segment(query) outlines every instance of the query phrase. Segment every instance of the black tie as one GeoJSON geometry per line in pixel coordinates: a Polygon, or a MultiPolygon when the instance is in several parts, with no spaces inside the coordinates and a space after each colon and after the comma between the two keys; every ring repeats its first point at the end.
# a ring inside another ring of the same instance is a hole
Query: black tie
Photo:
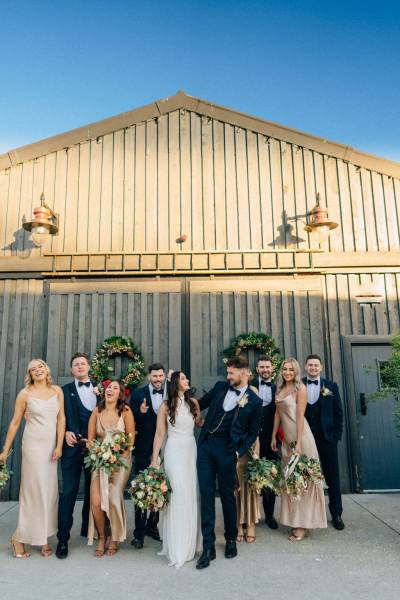
{"type": "Polygon", "coordinates": [[[309,385],[313,384],[318,385],[318,380],[313,380],[307,379],[307,385],[309,385]]]}
{"type": "Polygon", "coordinates": [[[261,385],[265,385],[269,387],[273,386],[272,385],[272,383],[271,382],[267,382],[263,380],[261,380],[261,385]]]}
{"type": "Polygon", "coordinates": [[[153,395],[155,394],[159,394],[163,395],[163,389],[157,390],[158,389],[153,389],[152,393],[153,395]]]}
{"type": "Polygon", "coordinates": [[[90,387],[91,383],[90,381],[86,382],[79,381],[78,383],[78,387],[84,386],[89,387],[90,387]]]}
{"type": "Polygon", "coordinates": [[[235,392],[236,395],[239,396],[241,392],[239,391],[241,390],[239,390],[234,387],[230,385],[229,388],[229,390],[235,392]]]}

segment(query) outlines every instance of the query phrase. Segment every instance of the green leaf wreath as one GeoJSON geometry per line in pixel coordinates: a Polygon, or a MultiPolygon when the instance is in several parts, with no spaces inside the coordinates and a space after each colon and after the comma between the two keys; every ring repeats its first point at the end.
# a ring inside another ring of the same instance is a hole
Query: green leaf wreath
{"type": "Polygon", "coordinates": [[[261,354],[264,354],[271,358],[275,374],[277,371],[282,361],[282,357],[279,349],[276,345],[275,340],[267,334],[259,332],[242,333],[235,338],[234,338],[229,347],[226,348],[223,352],[223,359],[225,363],[230,358],[241,355],[251,349],[261,354]]]}
{"type": "Polygon", "coordinates": [[[91,376],[100,383],[108,379],[113,370],[109,361],[117,356],[125,355],[130,359],[128,366],[127,373],[121,378],[125,386],[133,386],[139,384],[145,375],[145,370],[144,359],[140,351],[129,336],[114,336],[105,340],[102,345],[98,347],[91,361],[91,376]]]}

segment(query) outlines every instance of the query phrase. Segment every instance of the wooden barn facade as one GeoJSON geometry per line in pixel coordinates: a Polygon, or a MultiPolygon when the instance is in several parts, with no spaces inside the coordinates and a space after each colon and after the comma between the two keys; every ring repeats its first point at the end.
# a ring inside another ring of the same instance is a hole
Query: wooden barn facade
{"type": "MultiPolygon", "coordinates": [[[[147,363],[158,359],[168,367],[184,369],[198,390],[206,389],[224,373],[221,352],[236,334],[258,330],[273,335],[284,356],[296,356],[301,363],[310,351],[323,355],[327,375],[338,381],[344,398],[346,427],[340,450],[344,490],[400,489],[388,458],[400,450],[391,419],[391,402],[366,402],[365,397],[379,386],[379,372],[363,368],[385,360],[390,352],[390,336],[399,329],[400,273],[400,165],[350,148],[196,99],[179,91],[177,95],[130,112],[0,155],[0,441],[3,441],[29,358],[42,357],[50,364],[56,383],[68,381],[70,355],[79,349],[91,353],[109,335],[130,335],[141,349],[147,363]],[[43,191],[48,205],[59,215],[59,233],[38,248],[22,226],[39,202],[43,191]],[[303,224],[318,195],[338,227],[332,230],[323,251],[315,252],[303,224]]],[[[17,442],[9,497],[16,498],[19,484],[19,454],[17,442]]]]}

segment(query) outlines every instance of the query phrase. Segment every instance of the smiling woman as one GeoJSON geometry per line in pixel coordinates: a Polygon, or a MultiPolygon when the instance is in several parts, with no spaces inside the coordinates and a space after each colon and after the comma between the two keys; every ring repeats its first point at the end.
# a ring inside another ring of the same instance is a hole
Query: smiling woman
{"type": "Polygon", "coordinates": [[[26,421],[22,445],[22,464],[18,524],[11,540],[14,556],[18,558],[26,558],[31,555],[25,550],[25,544],[42,546],[41,555],[47,557],[53,553],[47,539],[57,532],[58,488],[57,473],[57,460],[61,457],[65,426],[65,420],[62,390],[57,386],[53,386],[50,369],[42,359],[34,359],[29,362],[25,379],[25,387],[17,396],[14,415],[9,426],[3,451],[0,455],[0,462],[5,462],[23,417],[26,421]]]}

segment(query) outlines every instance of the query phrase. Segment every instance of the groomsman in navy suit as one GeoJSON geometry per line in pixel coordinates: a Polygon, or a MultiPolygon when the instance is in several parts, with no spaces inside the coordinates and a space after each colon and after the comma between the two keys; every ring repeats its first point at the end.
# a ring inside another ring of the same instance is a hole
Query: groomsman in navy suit
{"type": "MultiPolygon", "coordinates": [[[[156,428],[158,410],[166,397],[166,374],[164,366],[159,363],[153,363],[148,370],[148,384],[141,388],[134,390],[131,394],[130,406],[134,415],[137,434],[134,452],[135,460],[135,475],[150,465],[156,428]]],[[[158,541],[160,540],[158,529],[158,513],[150,512],[148,518],[146,512],[136,507],[135,514],[135,522],[134,537],[131,543],[136,549],[143,549],[145,535],[149,536],[158,541]]]]}
{"type": "Polygon", "coordinates": [[[73,522],[73,512],[79,488],[82,469],[84,473],[85,485],[84,500],[82,512],[81,536],[87,537],[90,505],[90,491],[91,473],[90,468],[84,468],[84,446],[79,442],[81,438],[87,438],[89,418],[97,403],[97,395],[93,392],[95,384],[89,379],[90,361],[88,354],[81,352],[76,352],[71,359],[71,370],[74,380],[63,386],[64,402],[66,421],[66,430],[61,461],[61,466],[63,485],[63,490],[59,500],[58,521],[58,543],[55,555],[60,559],[68,557],[68,542],[73,522]]]}
{"type": "MultiPolygon", "coordinates": [[[[271,449],[271,443],[276,405],[275,407],[275,401],[276,385],[272,382],[273,366],[271,358],[262,354],[257,361],[256,369],[258,376],[252,381],[252,385],[257,388],[258,392],[263,404],[263,411],[261,428],[259,433],[260,447],[260,457],[270,460],[278,460],[278,454],[271,449]]],[[[263,490],[262,497],[266,525],[272,529],[278,529],[278,524],[274,516],[274,509],[276,496],[272,490],[263,490]]]]}
{"type": "Polygon", "coordinates": [[[256,393],[252,391],[248,385],[248,361],[243,357],[237,356],[226,361],[227,375],[226,381],[218,381],[213,388],[199,400],[201,410],[208,410],[198,441],[197,467],[201,502],[201,523],[203,539],[203,551],[196,565],[197,570],[207,568],[216,557],[215,544],[215,509],[216,479],[222,504],[225,534],[225,557],[231,559],[237,555],[236,539],[237,535],[237,517],[235,491],[237,480],[236,469],[237,459],[245,455],[256,440],[260,429],[262,417],[262,402],[256,393]]]}
{"type": "Polygon", "coordinates": [[[333,526],[338,530],[343,530],[345,526],[341,517],[342,513],[342,504],[338,455],[337,445],[342,436],[343,428],[343,410],[339,391],[336,383],[321,377],[323,365],[319,356],[315,354],[311,354],[306,358],[305,369],[307,376],[302,379],[307,388],[308,402],[305,414],[305,418],[309,424],[315,439],[324,477],[328,487],[329,505],[333,526]]]}

